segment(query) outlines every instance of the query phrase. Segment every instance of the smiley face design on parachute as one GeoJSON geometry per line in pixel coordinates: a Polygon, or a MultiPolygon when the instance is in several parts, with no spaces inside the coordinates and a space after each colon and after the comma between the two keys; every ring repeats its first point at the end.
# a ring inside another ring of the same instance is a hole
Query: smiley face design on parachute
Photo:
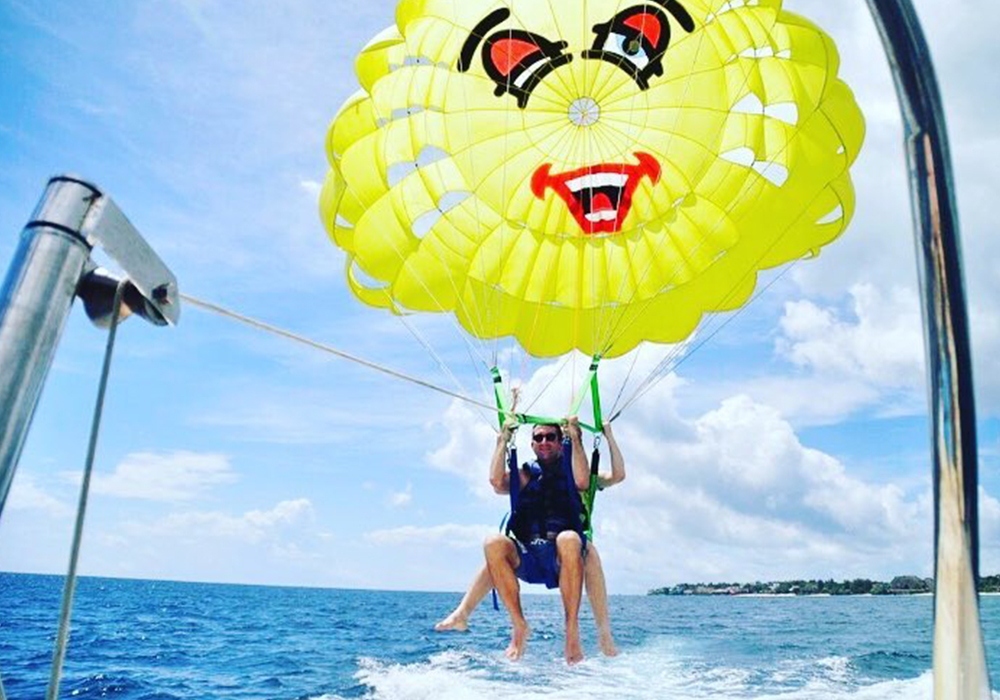
{"type": "MultiPolygon", "coordinates": [[[[686,32],[694,31],[695,24],[685,7],[676,0],[655,0],[659,4],[642,3],[620,9],[605,21],[592,25],[592,44],[576,55],[568,51],[569,42],[518,28],[502,28],[512,16],[508,8],[494,10],[478,23],[465,41],[457,67],[461,73],[473,68],[478,48],[483,69],[495,85],[494,96],[504,99],[514,99],[521,110],[529,109],[533,91],[556,70],[576,60],[605,62],[623,71],[641,92],[648,90],[652,80],[663,75],[664,56],[671,44],[672,30],[670,17],[686,32]]],[[[632,155],[636,161],[594,162],[555,173],[553,162],[544,162],[535,169],[530,180],[531,192],[542,201],[550,189],[561,198],[584,234],[620,233],[632,207],[634,193],[644,178],[653,186],[660,181],[662,166],[648,151],[636,150],[632,155]]],[[[587,95],[576,98],[570,105],[567,116],[576,127],[584,129],[594,126],[600,120],[600,104],[587,95]]]]}
{"type": "Polygon", "coordinates": [[[677,343],[688,337],[706,314],[735,309],[751,298],[759,271],[816,254],[845,230],[856,206],[849,170],[864,140],[864,120],[849,87],[836,76],[839,59],[834,41],[815,24],[783,8],[781,0],[398,0],[393,24],[372,38],[356,57],[359,90],[347,98],[330,127],[326,144],[330,167],[321,195],[322,218],[334,242],[346,253],[346,279],[351,290],[365,303],[400,313],[451,312],[466,331],[482,339],[514,338],[534,357],[551,357],[574,349],[611,358],[646,342],[677,343]]]}

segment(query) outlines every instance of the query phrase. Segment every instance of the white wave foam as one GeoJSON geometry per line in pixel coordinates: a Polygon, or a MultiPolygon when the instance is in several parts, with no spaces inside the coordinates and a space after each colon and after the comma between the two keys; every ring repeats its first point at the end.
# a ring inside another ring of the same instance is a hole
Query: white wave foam
{"type": "Polygon", "coordinates": [[[625,652],[615,659],[591,658],[570,669],[559,658],[528,658],[517,663],[507,662],[499,651],[490,654],[451,651],[434,655],[425,663],[393,664],[371,659],[362,660],[356,678],[369,689],[371,700],[534,700],[543,698],[554,700],[618,700],[623,697],[644,700],[768,700],[932,700],[932,674],[926,673],[917,678],[864,684],[853,676],[848,658],[834,657],[797,663],[796,668],[758,669],[714,667],[677,654],[677,645],[661,639],[642,648],[625,652]],[[786,681],[798,679],[781,687],[782,674],[786,681]]]}

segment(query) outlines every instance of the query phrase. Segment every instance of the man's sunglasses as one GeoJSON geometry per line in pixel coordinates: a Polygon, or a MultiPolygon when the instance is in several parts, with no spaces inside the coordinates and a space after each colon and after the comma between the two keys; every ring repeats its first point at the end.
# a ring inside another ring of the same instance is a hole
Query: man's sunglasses
{"type": "Polygon", "coordinates": [[[548,442],[555,442],[559,440],[557,433],[551,432],[547,432],[543,433],[537,433],[532,436],[533,441],[537,443],[548,442]]]}

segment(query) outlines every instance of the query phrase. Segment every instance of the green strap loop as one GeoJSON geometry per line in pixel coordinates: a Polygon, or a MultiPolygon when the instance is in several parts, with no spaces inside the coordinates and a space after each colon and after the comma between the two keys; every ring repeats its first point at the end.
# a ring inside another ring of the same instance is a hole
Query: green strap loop
{"type": "MultiPolygon", "coordinates": [[[[588,375],[573,403],[572,407],[570,411],[570,415],[578,415],[583,402],[586,397],[589,387],[592,396],[595,396],[597,377],[597,372],[600,360],[600,355],[594,355],[590,366],[588,375]]],[[[599,402],[595,404],[595,419],[599,410],[599,402]]]]}
{"type": "Polygon", "coordinates": [[[598,381],[597,369],[600,359],[600,355],[595,355],[591,368],[590,384],[593,408],[594,428],[591,432],[599,434],[603,432],[603,422],[598,381]]]}
{"type": "Polygon", "coordinates": [[[506,404],[506,399],[502,390],[502,378],[498,367],[494,367],[490,370],[493,377],[495,395],[495,399],[498,411],[498,420],[501,430],[510,412],[506,404]]]}
{"type": "MultiPolygon", "coordinates": [[[[597,371],[601,359],[601,355],[595,355],[592,359],[588,374],[575,399],[569,415],[577,415],[588,392],[592,398],[594,419],[594,426],[580,422],[580,428],[594,434],[602,434],[604,425],[602,415],[597,371]]],[[[545,416],[539,416],[522,413],[513,413],[508,406],[502,387],[502,378],[498,368],[494,366],[491,370],[494,384],[495,397],[498,413],[498,421],[501,428],[508,416],[513,416],[520,425],[564,424],[564,419],[545,416]]]]}

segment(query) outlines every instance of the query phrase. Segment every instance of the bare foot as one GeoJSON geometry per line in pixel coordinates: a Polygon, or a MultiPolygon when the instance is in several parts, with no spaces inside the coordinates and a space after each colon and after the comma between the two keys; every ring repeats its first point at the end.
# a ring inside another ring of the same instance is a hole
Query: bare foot
{"type": "Polygon", "coordinates": [[[526,623],[522,623],[513,625],[511,642],[505,652],[505,656],[511,660],[519,660],[523,655],[527,640],[530,633],[530,630],[526,623]]]}
{"type": "Polygon", "coordinates": [[[450,614],[444,619],[434,625],[434,630],[439,632],[446,631],[458,631],[463,632],[468,631],[468,618],[455,611],[450,614]]]}
{"type": "Polygon", "coordinates": [[[580,641],[578,626],[569,626],[568,624],[566,631],[565,656],[568,665],[573,665],[583,660],[584,656],[580,641]]]}
{"type": "Polygon", "coordinates": [[[599,633],[599,645],[603,654],[609,657],[614,657],[618,655],[618,652],[610,630],[601,630],[599,633]]]}

